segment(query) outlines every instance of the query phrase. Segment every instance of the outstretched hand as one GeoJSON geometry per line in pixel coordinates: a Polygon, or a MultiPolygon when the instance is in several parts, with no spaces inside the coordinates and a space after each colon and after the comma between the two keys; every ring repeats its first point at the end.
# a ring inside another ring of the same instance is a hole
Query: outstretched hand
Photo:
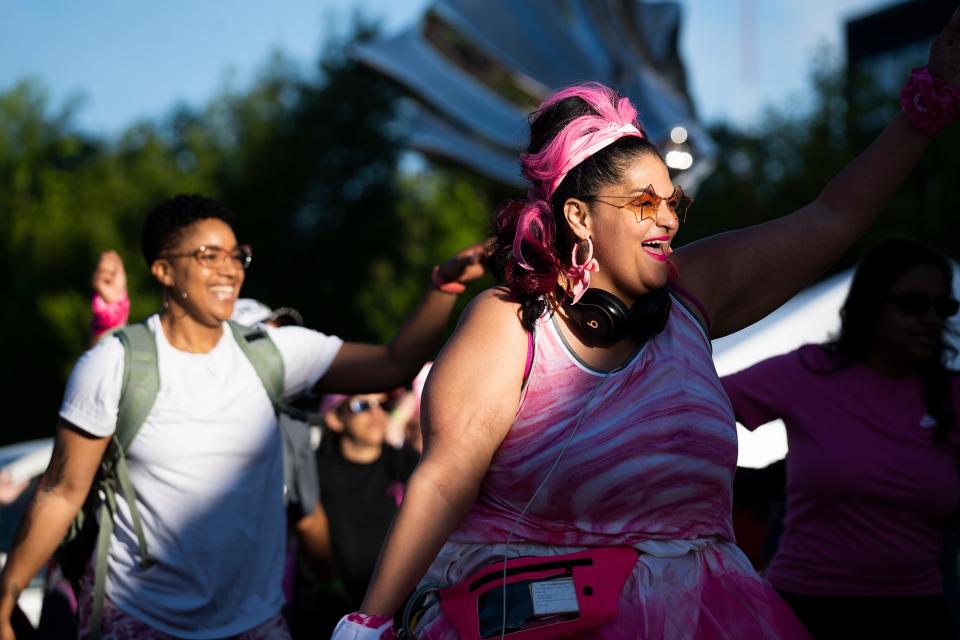
{"type": "Polygon", "coordinates": [[[476,244],[459,251],[450,258],[439,265],[439,275],[444,282],[456,282],[465,283],[482,277],[486,272],[485,260],[487,255],[482,244],[476,244]]]}
{"type": "Polygon", "coordinates": [[[127,292],[127,281],[122,259],[116,251],[108,250],[102,252],[96,268],[92,276],[91,283],[94,291],[100,295],[109,305],[121,299],[127,292]]]}
{"type": "Polygon", "coordinates": [[[931,75],[956,85],[960,85],[960,8],[959,6],[949,21],[932,45],[927,65],[931,75]]]}

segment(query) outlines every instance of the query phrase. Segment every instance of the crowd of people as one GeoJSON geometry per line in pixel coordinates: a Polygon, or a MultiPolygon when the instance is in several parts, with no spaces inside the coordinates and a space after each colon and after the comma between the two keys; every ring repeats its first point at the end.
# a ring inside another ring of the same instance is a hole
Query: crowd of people
{"type": "Polygon", "coordinates": [[[530,117],[529,143],[520,160],[529,193],[496,211],[489,243],[467,248],[437,265],[422,302],[387,345],[359,344],[307,329],[298,313],[239,298],[253,249],[238,243],[227,208],[197,194],[172,196],[148,213],[142,233],[143,258],[162,292],[162,307],[141,323],[127,324],[130,305],[120,256],[106,252],[94,275],[94,345],[77,361],[66,387],[50,466],[41,478],[0,579],[0,640],[15,638],[11,620],[20,590],[55,555],[78,591],[79,637],[116,639],[332,637],[336,640],[376,638],[628,638],[661,640],[743,638],[953,637],[940,557],[960,496],[957,376],[948,367],[947,320],[957,312],[950,262],[922,245],[900,240],[880,245],[857,269],[836,339],[769,360],[721,381],[712,363],[710,342],[763,318],[833,265],[867,229],[939,131],[960,118],[960,10],[903,89],[901,114],[808,204],[790,215],[674,248],[675,238],[692,202],[670,173],[628,99],[595,82],[576,85],[552,94],[530,117]],[[787,512],[778,550],[762,578],[736,544],[730,511],[737,450],[735,419],[752,428],[779,417],[788,428],[787,512]],[[489,270],[498,283],[471,301],[438,354],[457,296],[489,270]],[[419,402],[397,393],[435,356],[419,402]]]}

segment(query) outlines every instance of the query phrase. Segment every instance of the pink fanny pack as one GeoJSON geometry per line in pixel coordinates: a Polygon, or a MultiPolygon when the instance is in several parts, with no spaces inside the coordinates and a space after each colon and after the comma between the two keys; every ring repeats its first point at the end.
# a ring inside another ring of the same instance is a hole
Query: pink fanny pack
{"type": "Polygon", "coordinates": [[[506,581],[502,561],[487,566],[455,585],[439,592],[440,603],[446,617],[463,640],[508,637],[512,640],[546,640],[566,637],[603,625],[616,617],[619,610],[619,597],[638,557],[638,552],[631,547],[608,547],[591,549],[565,555],[512,558],[506,562],[506,581]],[[506,616],[504,616],[504,598],[506,598],[506,616]]]}

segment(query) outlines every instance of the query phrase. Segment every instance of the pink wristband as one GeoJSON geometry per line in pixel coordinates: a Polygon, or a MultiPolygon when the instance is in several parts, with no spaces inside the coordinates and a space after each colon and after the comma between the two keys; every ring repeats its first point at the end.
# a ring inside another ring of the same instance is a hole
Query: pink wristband
{"type": "Polygon", "coordinates": [[[393,624],[393,618],[389,616],[368,615],[360,612],[353,612],[340,619],[333,632],[330,640],[396,640],[393,624]]]}
{"type": "Polygon", "coordinates": [[[98,294],[94,294],[91,304],[93,315],[91,325],[94,336],[99,336],[115,328],[126,324],[129,317],[130,303],[127,293],[124,293],[122,297],[113,303],[108,303],[98,294]]]}
{"type": "Polygon", "coordinates": [[[960,87],[931,75],[929,69],[925,66],[913,69],[910,77],[901,92],[901,108],[916,129],[929,136],[934,136],[951,123],[960,120],[960,87]]]}
{"type": "Polygon", "coordinates": [[[432,283],[436,289],[444,293],[457,294],[463,293],[466,289],[465,285],[457,281],[444,282],[441,277],[439,270],[439,265],[434,267],[432,274],[432,283]]]}
{"type": "Polygon", "coordinates": [[[346,620],[360,625],[367,628],[374,629],[379,629],[385,624],[392,621],[394,617],[383,615],[370,615],[359,612],[354,612],[346,615],[346,620]]]}

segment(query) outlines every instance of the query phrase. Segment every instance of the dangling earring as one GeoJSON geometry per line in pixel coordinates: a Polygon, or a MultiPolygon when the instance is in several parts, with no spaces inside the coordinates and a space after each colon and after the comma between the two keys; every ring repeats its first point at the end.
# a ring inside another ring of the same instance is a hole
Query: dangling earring
{"type": "Polygon", "coordinates": [[[566,274],[572,285],[571,290],[573,297],[573,304],[576,304],[590,286],[590,272],[600,272],[599,264],[593,256],[593,247],[592,238],[588,237],[586,239],[574,244],[571,256],[571,267],[567,269],[566,274]],[[586,242],[586,256],[582,264],[578,262],[578,254],[583,242],[586,242]]]}
{"type": "MultiPolygon", "coordinates": [[[[165,291],[163,296],[162,305],[163,310],[170,310],[170,297],[175,294],[169,292],[174,290],[172,288],[165,291]]],[[[185,300],[189,297],[186,291],[182,291],[178,293],[181,300],[185,300]]]]}

